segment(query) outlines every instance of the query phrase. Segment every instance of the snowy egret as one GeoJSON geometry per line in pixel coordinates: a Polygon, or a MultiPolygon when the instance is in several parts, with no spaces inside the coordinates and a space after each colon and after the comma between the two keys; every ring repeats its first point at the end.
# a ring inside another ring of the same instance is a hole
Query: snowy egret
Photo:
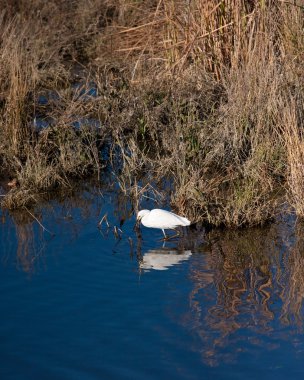
{"type": "Polygon", "coordinates": [[[137,217],[137,221],[142,223],[145,227],[162,229],[165,239],[167,239],[164,229],[174,229],[180,226],[190,226],[190,221],[186,218],[165,210],[159,209],[148,210],[144,209],[144,210],[139,211],[137,217]]]}

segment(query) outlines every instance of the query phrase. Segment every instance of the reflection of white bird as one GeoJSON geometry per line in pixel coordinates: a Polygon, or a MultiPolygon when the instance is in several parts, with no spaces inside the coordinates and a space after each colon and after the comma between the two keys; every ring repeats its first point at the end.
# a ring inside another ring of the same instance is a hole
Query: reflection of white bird
{"type": "Polygon", "coordinates": [[[164,230],[167,229],[174,229],[179,226],[189,226],[190,222],[187,218],[179,216],[171,212],[165,210],[157,209],[150,210],[142,210],[138,212],[137,219],[139,221],[146,227],[162,229],[165,239],[167,237],[164,230]]]}
{"type": "Polygon", "coordinates": [[[142,262],[140,264],[140,268],[148,270],[149,269],[162,270],[166,270],[170,267],[188,259],[192,254],[190,250],[186,251],[180,254],[173,250],[168,251],[158,250],[151,250],[144,254],[142,262]]]}

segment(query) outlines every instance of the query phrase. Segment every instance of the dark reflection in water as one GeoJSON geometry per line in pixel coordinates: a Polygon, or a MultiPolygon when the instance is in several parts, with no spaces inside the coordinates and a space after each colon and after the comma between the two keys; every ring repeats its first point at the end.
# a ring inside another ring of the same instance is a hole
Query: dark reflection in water
{"type": "MultiPolygon", "coordinates": [[[[69,266],[77,269],[75,283],[83,282],[83,301],[87,308],[95,309],[97,303],[102,308],[101,296],[114,303],[113,313],[109,308],[108,319],[102,322],[88,319],[87,324],[95,323],[100,333],[99,349],[110,350],[108,346],[102,347],[102,337],[114,323],[119,334],[110,336],[116,351],[108,352],[110,364],[102,364],[101,372],[120,378],[123,372],[113,375],[111,366],[120,364],[115,361],[120,349],[121,339],[126,335],[132,349],[136,350],[136,329],[142,329],[140,334],[152,334],[145,338],[154,341],[151,350],[156,354],[154,347],[167,347],[164,356],[169,359],[159,361],[158,374],[163,373],[164,378],[173,373],[173,377],[179,378],[173,369],[180,365],[181,377],[197,378],[200,368],[222,368],[221,378],[225,378],[225,364],[230,363],[239,364],[240,357],[252,365],[258,362],[262,369],[270,369],[261,359],[268,351],[282,360],[285,342],[294,348],[293,355],[301,355],[303,349],[304,245],[304,225],[287,220],[279,221],[267,227],[236,231],[212,231],[207,233],[203,228],[189,230],[181,238],[166,242],[159,241],[161,234],[158,230],[143,229],[137,233],[133,230],[135,219],[132,206],[122,194],[112,193],[106,195],[83,193],[66,201],[55,202],[34,213],[35,218],[28,212],[1,213],[1,261],[4,268],[16,268],[35,277],[36,273],[53,272],[54,268],[47,268],[53,254],[65,258],[68,272],[69,266]],[[138,325],[122,327],[127,316],[119,311],[125,307],[133,312],[138,325]],[[77,251],[80,246],[80,253],[87,249],[90,256],[68,255],[69,249],[77,251]],[[98,231],[98,223],[106,213],[110,226],[101,226],[98,231]],[[44,231],[41,225],[55,233],[55,237],[44,231]],[[114,235],[114,228],[122,230],[121,236],[114,235]],[[179,348],[179,335],[183,335],[183,345],[179,348]],[[143,321],[137,313],[148,313],[143,321]],[[92,303],[87,305],[87,294],[92,298],[92,303]],[[144,289],[144,296],[139,293],[140,286],[144,289]],[[128,292],[121,297],[117,295],[122,291],[128,292]],[[87,261],[83,270],[82,266],[84,257],[87,261]],[[108,284],[95,289],[97,280],[99,285],[108,284]]],[[[135,378],[143,378],[141,365],[131,357],[121,365],[129,369],[135,378]]],[[[81,342],[81,350],[86,349],[88,342],[81,342]]],[[[152,353],[147,353],[146,366],[152,353]]],[[[101,365],[97,359],[92,365],[101,365]]],[[[83,315],[78,316],[81,320],[87,316],[83,315]]]]}
{"type": "Polygon", "coordinates": [[[234,360],[239,351],[247,350],[241,345],[244,339],[257,346],[264,346],[263,336],[269,336],[275,332],[278,342],[266,345],[269,350],[277,349],[280,341],[290,339],[291,331],[285,332],[283,328],[278,328],[277,323],[294,326],[296,332],[302,332],[303,328],[304,268],[303,225],[298,224],[294,232],[286,225],[277,224],[263,229],[255,229],[236,231],[223,231],[210,233],[208,237],[208,246],[204,250],[204,257],[191,261],[189,275],[193,288],[189,295],[189,309],[183,319],[188,327],[196,334],[205,348],[201,351],[204,360],[210,365],[218,365],[221,360],[234,360]],[[229,352],[222,352],[225,346],[235,347],[229,352]],[[244,334],[237,334],[240,330],[244,334]]]}

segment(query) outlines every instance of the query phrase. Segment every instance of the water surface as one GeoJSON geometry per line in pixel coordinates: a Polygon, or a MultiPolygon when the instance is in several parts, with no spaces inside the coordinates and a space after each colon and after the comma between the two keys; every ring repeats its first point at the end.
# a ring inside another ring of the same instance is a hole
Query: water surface
{"type": "Polygon", "coordinates": [[[42,229],[38,222],[27,213],[2,213],[0,232],[0,293],[1,379],[210,379],[287,379],[302,379],[304,374],[303,304],[304,288],[303,226],[285,220],[262,229],[205,232],[194,229],[178,240],[163,244],[161,231],[142,228],[140,237],[133,230],[135,220],[130,204],[113,192],[99,196],[84,192],[80,196],[61,202],[54,202],[35,211],[35,216],[54,236],[42,229]],[[100,231],[98,223],[107,212],[110,228],[104,222],[100,231]]]}

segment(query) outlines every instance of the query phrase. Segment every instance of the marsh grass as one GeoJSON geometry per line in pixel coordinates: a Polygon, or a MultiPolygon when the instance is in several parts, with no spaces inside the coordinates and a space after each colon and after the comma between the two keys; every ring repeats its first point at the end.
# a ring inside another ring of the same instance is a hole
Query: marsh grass
{"type": "Polygon", "coordinates": [[[299,216],[303,215],[302,147],[303,109],[303,4],[278,1],[244,1],[240,0],[206,1],[163,0],[121,1],[101,0],[68,2],[32,0],[6,3],[0,22],[1,55],[0,98],[1,113],[0,154],[2,165],[1,173],[17,179],[17,185],[4,198],[2,204],[11,208],[33,202],[50,189],[72,186],[70,180],[94,174],[98,176],[102,167],[102,148],[110,142],[111,161],[122,190],[133,198],[136,209],[147,193],[160,200],[170,198],[172,207],[195,221],[202,220],[214,225],[239,226],[261,224],[275,217],[286,199],[299,216]],[[37,131],[34,121],[37,115],[52,122],[50,127],[37,131]],[[98,121],[98,127],[81,123],[80,128],[74,128],[79,120],[93,120],[98,121]],[[96,95],[89,95],[92,82],[96,88],[96,95]],[[38,101],[41,96],[47,97],[47,102],[38,101]]]}

